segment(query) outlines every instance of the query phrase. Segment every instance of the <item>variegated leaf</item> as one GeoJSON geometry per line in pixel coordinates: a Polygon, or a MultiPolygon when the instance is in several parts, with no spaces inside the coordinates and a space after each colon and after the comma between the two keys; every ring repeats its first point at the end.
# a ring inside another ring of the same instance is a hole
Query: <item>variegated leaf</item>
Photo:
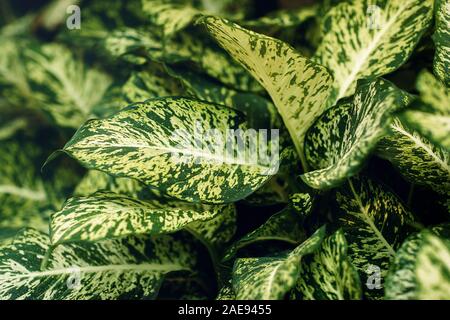
{"type": "Polygon", "coordinates": [[[192,62],[210,76],[233,88],[245,91],[261,91],[260,85],[238,64],[222,50],[208,43],[200,37],[196,37],[191,33],[185,32],[181,32],[163,41],[162,39],[147,29],[122,29],[114,32],[106,37],[104,44],[106,50],[114,57],[119,57],[135,64],[142,64],[149,60],[168,64],[192,62]]]}
{"type": "Polygon", "coordinates": [[[420,93],[421,100],[427,105],[417,110],[406,110],[399,118],[410,128],[418,132],[438,146],[450,152],[450,89],[447,88],[427,71],[424,71],[419,74],[417,81],[417,87],[420,93]]]}
{"type": "Polygon", "coordinates": [[[362,289],[358,273],[353,265],[347,255],[347,242],[343,232],[340,230],[335,233],[324,240],[320,249],[312,256],[305,257],[301,264],[301,270],[294,294],[296,298],[308,300],[353,300],[362,298],[362,289]]]}
{"type": "Polygon", "coordinates": [[[32,144],[18,140],[6,140],[1,142],[0,151],[0,229],[18,230],[25,227],[30,226],[48,233],[48,223],[50,211],[55,208],[51,205],[44,181],[40,175],[39,170],[34,162],[41,156],[41,150],[32,144]]]}
{"type": "Polygon", "coordinates": [[[279,129],[282,124],[281,120],[274,105],[266,99],[254,93],[248,92],[241,92],[222,85],[212,79],[194,72],[188,69],[177,66],[168,68],[171,74],[179,79],[187,89],[188,93],[201,100],[219,104],[234,108],[244,113],[247,117],[249,127],[257,129],[265,129],[272,128],[279,129]]]}
{"type": "Polygon", "coordinates": [[[317,14],[319,7],[318,5],[312,5],[308,6],[304,6],[294,10],[290,9],[280,10],[254,20],[242,21],[241,25],[247,28],[263,31],[273,27],[280,28],[284,28],[295,27],[303,23],[317,14]]]}
{"type": "Polygon", "coordinates": [[[290,196],[290,200],[292,207],[295,211],[297,213],[303,218],[307,217],[311,212],[312,211],[314,199],[312,195],[308,193],[295,193],[290,196]]]}
{"type": "Polygon", "coordinates": [[[416,184],[428,186],[435,191],[446,195],[450,195],[450,157],[449,153],[442,149],[433,145],[426,139],[416,132],[405,127],[398,119],[392,123],[390,128],[392,132],[390,135],[383,139],[379,146],[379,155],[388,160],[395,166],[406,179],[416,184]]]}
{"type": "Polygon", "coordinates": [[[306,131],[314,121],[326,108],[325,102],[328,98],[331,90],[332,78],[328,71],[323,67],[312,62],[295,52],[293,48],[279,40],[262,35],[245,29],[235,24],[223,19],[212,17],[206,17],[201,20],[209,32],[222,47],[254,76],[269,93],[289,132],[304,166],[305,166],[303,144],[306,131]]]}
{"type": "Polygon", "coordinates": [[[195,256],[191,255],[189,245],[166,236],[153,239],[143,238],[128,238],[117,240],[110,240],[94,244],[90,243],[85,243],[61,245],[49,251],[50,243],[48,236],[32,229],[24,229],[11,244],[0,248],[0,299],[60,300],[65,299],[75,300],[96,299],[130,299],[155,298],[165,274],[175,271],[190,270],[195,263],[195,256]],[[41,269],[43,259],[48,259],[45,268],[41,269]]]}
{"type": "Polygon", "coordinates": [[[176,201],[166,203],[157,199],[143,201],[110,192],[99,192],[86,197],[78,197],[69,199],[61,210],[52,215],[51,224],[51,239],[53,244],[77,241],[95,241],[132,235],[148,234],[153,235],[173,232],[181,229],[192,222],[209,220],[218,215],[226,215],[226,211],[234,211],[234,207],[230,205],[198,205],[176,201]]]}
{"type": "Polygon", "coordinates": [[[354,94],[357,79],[378,77],[396,70],[407,60],[424,32],[430,25],[433,13],[433,0],[406,0],[402,1],[394,0],[355,0],[341,3],[332,8],[328,13],[323,23],[324,35],[321,43],[315,55],[314,60],[330,69],[334,76],[335,81],[331,104],[342,98],[354,94]]]}
{"type": "Polygon", "coordinates": [[[226,143],[231,130],[246,129],[246,125],[241,116],[231,109],[187,98],[164,98],[151,100],[129,106],[111,117],[100,120],[91,120],[81,127],[72,139],[64,147],[63,151],[80,161],[87,168],[101,170],[116,176],[124,176],[136,179],[161,190],[172,196],[183,200],[215,203],[230,202],[244,198],[262,185],[276,169],[273,156],[268,163],[266,156],[255,159],[231,137],[232,142],[226,143]]]}
{"type": "Polygon", "coordinates": [[[86,120],[91,116],[91,112],[96,103],[100,102],[106,90],[111,83],[110,77],[104,73],[93,68],[88,68],[83,61],[76,59],[69,50],[59,45],[51,44],[35,49],[30,47],[26,52],[26,60],[27,75],[33,94],[33,98],[38,104],[37,108],[41,109],[48,113],[53,120],[59,125],[65,127],[77,128],[86,120]]]}
{"type": "Polygon", "coordinates": [[[386,280],[385,295],[386,299],[404,300],[435,300],[450,299],[450,242],[448,238],[438,237],[442,232],[442,227],[435,227],[430,230],[425,230],[411,236],[405,241],[397,252],[386,280]]]}
{"type": "Polygon", "coordinates": [[[325,234],[325,226],[318,230],[309,238],[290,252],[286,253],[282,253],[277,256],[273,256],[253,258],[243,258],[237,259],[234,265],[232,282],[234,291],[238,300],[250,299],[255,300],[271,300],[282,299],[286,294],[297,282],[300,271],[300,262],[305,255],[315,252],[320,246],[325,234]]]}
{"type": "Polygon", "coordinates": [[[244,236],[227,249],[223,258],[223,262],[233,258],[239,249],[256,242],[273,240],[278,241],[283,241],[295,245],[297,245],[304,240],[304,232],[301,227],[297,218],[288,208],[272,216],[262,225],[253,231],[244,236]]]}
{"type": "MultiPolygon", "coordinates": [[[[338,208],[335,214],[338,224],[343,230],[348,243],[348,253],[351,261],[361,274],[361,280],[366,283],[370,283],[369,278],[372,266],[379,268],[382,278],[386,275],[391,260],[394,256],[397,249],[403,240],[407,223],[411,222],[413,218],[396,196],[383,186],[363,177],[350,179],[342,188],[335,191],[335,196],[338,208]]],[[[381,290],[374,288],[369,295],[377,295],[381,290]]]]}
{"type": "Polygon", "coordinates": [[[450,87],[450,0],[435,0],[435,25],[436,29],[433,38],[436,48],[433,67],[434,67],[434,72],[439,79],[448,87],[450,87]]]}
{"type": "Polygon", "coordinates": [[[352,103],[343,102],[324,113],[310,129],[307,134],[305,142],[305,153],[309,166],[317,170],[305,173],[301,176],[302,180],[312,187],[318,189],[327,189],[337,186],[359,171],[377,143],[386,132],[391,120],[391,113],[403,105],[404,94],[392,84],[384,80],[377,80],[360,82],[352,103]]]}

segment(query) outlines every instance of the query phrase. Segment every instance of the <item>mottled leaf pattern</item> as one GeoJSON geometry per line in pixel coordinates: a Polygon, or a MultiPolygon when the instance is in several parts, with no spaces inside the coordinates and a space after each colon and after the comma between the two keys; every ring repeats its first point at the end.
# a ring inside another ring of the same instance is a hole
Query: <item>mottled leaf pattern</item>
{"type": "Polygon", "coordinates": [[[317,170],[305,173],[300,177],[311,187],[319,189],[325,189],[337,186],[351,176],[357,173],[370,153],[375,147],[377,143],[385,133],[391,120],[390,114],[403,105],[403,93],[388,81],[380,80],[360,82],[352,103],[344,102],[324,113],[308,132],[305,143],[306,157],[310,166],[317,170]]]}
{"type": "Polygon", "coordinates": [[[251,258],[243,258],[237,259],[234,265],[232,282],[234,291],[237,299],[242,300],[246,299],[259,300],[263,299],[267,300],[282,299],[286,294],[295,284],[299,276],[300,262],[305,255],[315,252],[320,246],[325,234],[325,228],[323,227],[318,230],[309,238],[290,252],[279,254],[278,256],[251,258]]]}
{"type": "MultiPolygon", "coordinates": [[[[134,178],[166,192],[171,196],[190,201],[203,201],[215,203],[235,201],[246,196],[262,185],[268,178],[270,166],[260,165],[241,152],[236,159],[226,153],[225,138],[213,144],[214,151],[205,147],[205,143],[211,143],[215,140],[198,141],[206,131],[216,129],[224,137],[228,129],[246,129],[241,116],[231,109],[186,98],[166,98],[150,100],[132,105],[109,118],[88,121],[64,147],[64,152],[77,159],[86,167],[104,171],[114,175],[134,178]]],[[[208,139],[213,139],[215,135],[209,135],[208,139]]]]}
{"type": "Polygon", "coordinates": [[[143,201],[110,192],[99,192],[90,196],[73,198],[69,199],[60,211],[52,215],[51,224],[51,239],[54,244],[71,241],[95,241],[132,235],[147,234],[152,235],[177,231],[192,222],[209,220],[218,215],[225,215],[225,211],[235,211],[231,205],[197,205],[176,201],[165,203],[156,199],[143,201]]]}
{"type": "Polygon", "coordinates": [[[447,88],[428,72],[424,71],[419,74],[417,81],[417,87],[420,93],[421,100],[427,105],[418,110],[406,110],[400,117],[403,123],[412,129],[418,132],[438,146],[450,152],[450,89],[447,88]]]}
{"type": "Polygon", "coordinates": [[[30,85],[34,91],[33,98],[39,103],[39,107],[48,113],[59,126],[77,128],[91,115],[92,108],[101,100],[106,90],[111,83],[111,80],[109,76],[93,68],[88,68],[80,61],[75,58],[68,50],[63,47],[55,45],[47,45],[35,50],[26,50],[28,76],[30,85]]]}
{"type": "Polygon", "coordinates": [[[43,299],[48,300],[73,299],[77,300],[86,299],[118,299],[155,298],[164,275],[170,271],[190,270],[195,262],[189,254],[188,245],[167,237],[151,239],[141,238],[129,238],[118,240],[110,240],[96,244],[87,243],[62,245],[55,248],[49,253],[50,242],[48,236],[32,229],[25,229],[10,245],[0,248],[0,299],[43,299]],[[42,261],[48,254],[48,263],[44,271],[40,269],[42,261]]]}
{"type": "Polygon", "coordinates": [[[242,248],[250,244],[261,241],[266,241],[270,240],[283,241],[295,245],[301,242],[304,238],[304,234],[295,216],[291,211],[287,209],[280,212],[274,215],[270,218],[262,225],[253,231],[241,238],[228,248],[223,258],[224,261],[231,260],[240,248],[242,248]]]}
{"type": "Polygon", "coordinates": [[[382,76],[399,68],[409,57],[420,38],[431,22],[433,11],[433,0],[407,0],[403,1],[393,0],[374,1],[370,0],[354,0],[338,4],[329,11],[324,21],[324,36],[313,60],[325,66],[333,73],[335,81],[331,105],[339,99],[350,95],[354,93],[357,79],[382,76]]]}
{"type": "Polygon", "coordinates": [[[332,78],[327,70],[321,66],[313,63],[300,55],[290,46],[280,41],[248,30],[222,19],[211,17],[207,17],[202,20],[208,31],[221,46],[250,72],[261,84],[271,96],[291,136],[299,156],[303,158],[303,142],[306,131],[312,123],[325,109],[325,102],[329,96],[332,83],[332,78]]]}
{"type": "Polygon", "coordinates": [[[435,21],[436,29],[433,38],[436,47],[436,51],[434,59],[434,72],[439,79],[448,87],[450,86],[450,0],[435,0],[435,21]]]}
{"type": "Polygon", "coordinates": [[[307,300],[338,300],[361,299],[362,295],[362,290],[359,276],[357,271],[350,261],[347,255],[347,243],[343,232],[340,230],[335,233],[324,240],[319,250],[311,256],[305,257],[301,264],[301,269],[299,279],[296,286],[295,294],[297,298],[301,298],[307,300]]]}
{"type": "Polygon", "coordinates": [[[380,268],[382,278],[386,275],[391,260],[402,241],[406,226],[413,218],[396,196],[387,190],[383,186],[372,181],[367,178],[362,177],[352,179],[344,186],[336,191],[337,213],[338,224],[343,230],[348,243],[348,253],[351,261],[361,274],[361,280],[365,282],[370,265],[374,265],[380,268]]]}
{"type": "Polygon", "coordinates": [[[450,191],[450,157],[448,152],[432,144],[418,133],[407,128],[398,120],[392,123],[390,128],[392,133],[387,137],[383,139],[379,146],[379,155],[389,160],[400,172],[405,178],[414,183],[427,186],[431,188],[437,192],[449,195],[450,191]]]}
{"type": "Polygon", "coordinates": [[[448,238],[440,238],[437,236],[442,234],[442,230],[449,227],[435,227],[430,230],[425,230],[411,236],[406,240],[397,252],[386,280],[386,284],[385,295],[387,299],[403,300],[420,299],[426,299],[430,300],[439,299],[450,299],[450,280],[449,276],[450,256],[450,243],[448,238]]]}

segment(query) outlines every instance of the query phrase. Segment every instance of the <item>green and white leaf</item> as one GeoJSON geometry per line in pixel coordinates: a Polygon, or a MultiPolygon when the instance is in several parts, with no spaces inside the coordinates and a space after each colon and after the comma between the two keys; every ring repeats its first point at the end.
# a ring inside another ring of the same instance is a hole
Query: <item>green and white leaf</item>
{"type": "Polygon", "coordinates": [[[78,241],[95,241],[120,237],[145,234],[152,235],[174,232],[181,229],[192,222],[209,220],[218,215],[225,215],[227,211],[234,211],[233,205],[197,205],[178,201],[166,202],[156,199],[143,201],[126,196],[109,192],[98,192],[92,195],[85,197],[70,198],[61,210],[52,215],[51,224],[51,239],[53,244],[78,241]]]}
{"type": "Polygon", "coordinates": [[[171,196],[188,201],[201,201],[213,203],[232,202],[243,198],[257,189],[270,177],[272,161],[268,161],[268,166],[258,163],[271,159],[251,159],[246,152],[238,152],[232,157],[230,152],[239,151],[237,143],[227,150],[224,137],[230,129],[245,129],[246,125],[241,116],[232,109],[187,98],[162,98],[135,104],[106,119],[90,121],[83,125],[62,150],[79,161],[87,168],[100,170],[116,176],[134,178],[150,186],[157,188],[171,196]],[[212,135],[210,130],[217,130],[212,135]]]}
{"type": "Polygon", "coordinates": [[[362,298],[362,289],[358,273],[353,265],[347,255],[347,242],[343,232],[340,230],[328,237],[322,243],[321,248],[313,255],[307,257],[302,261],[300,275],[294,293],[296,298],[300,298],[306,300],[358,300],[362,298]]]}
{"type": "Polygon", "coordinates": [[[270,95],[288,130],[304,166],[306,165],[303,156],[303,149],[304,138],[307,130],[321,113],[326,109],[325,102],[328,98],[331,90],[332,78],[328,71],[323,67],[312,62],[298,54],[294,49],[284,42],[245,29],[226,20],[214,17],[206,17],[201,20],[209,32],[220,45],[250,73],[254,76],[270,95]]]}
{"type": "Polygon", "coordinates": [[[309,238],[290,252],[286,253],[282,253],[277,256],[250,258],[243,258],[237,259],[234,265],[232,282],[234,291],[238,300],[273,300],[282,299],[295,285],[298,279],[300,272],[300,263],[304,256],[312,253],[319,249],[321,243],[325,235],[325,226],[318,230],[309,238]]]}
{"type": "Polygon", "coordinates": [[[335,80],[333,93],[330,104],[332,105],[341,98],[349,96],[355,92],[356,84],[358,79],[380,77],[397,69],[408,59],[422,35],[431,24],[433,12],[433,0],[406,0],[402,1],[394,0],[355,0],[340,3],[330,10],[323,22],[324,35],[315,55],[314,60],[331,70],[335,80]]]}
{"type": "Polygon", "coordinates": [[[155,298],[165,274],[175,271],[191,270],[195,262],[195,258],[190,250],[188,245],[167,236],[153,239],[143,238],[128,238],[117,240],[110,240],[94,244],[90,243],[71,244],[58,246],[50,251],[50,241],[47,235],[31,229],[24,229],[11,244],[0,248],[0,299],[20,300],[24,299],[41,300],[59,300],[112,299],[130,299],[155,298]],[[41,270],[41,265],[45,256],[48,258],[47,267],[41,270]]]}
{"type": "Polygon", "coordinates": [[[37,108],[41,109],[48,113],[53,120],[59,125],[65,127],[77,128],[86,120],[91,116],[92,109],[102,98],[107,89],[111,83],[110,77],[104,73],[93,68],[88,68],[83,61],[78,59],[67,49],[59,45],[53,44],[42,46],[36,49],[32,48],[28,49],[25,54],[26,58],[27,77],[30,83],[31,90],[33,90],[33,98],[38,104],[37,108]]]}
{"type": "Polygon", "coordinates": [[[318,189],[329,189],[337,186],[359,171],[379,140],[385,135],[391,121],[391,113],[403,106],[404,94],[392,84],[382,79],[377,80],[360,82],[352,103],[344,101],[324,113],[308,131],[305,142],[305,153],[309,166],[317,170],[305,173],[301,176],[302,180],[312,187],[318,189]]]}
{"type": "Polygon", "coordinates": [[[297,217],[288,209],[286,209],[272,216],[262,225],[232,244],[226,251],[222,260],[227,261],[233,258],[240,249],[253,243],[265,241],[281,241],[296,245],[300,244],[304,239],[304,232],[301,227],[297,217]]]}
{"type": "Polygon", "coordinates": [[[385,278],[390,262],[403,239],[407,223],[413,220],[412,216],[405,208],[398,198],[385,187],[365,177],[351,179],[341,188],[336,191],[335,195],[337,206],[335,215],[338,226],[342,228],[348,243],[348,254],[352,263],[358,270],[364,283],[366,274],[371,264],[380,268],[381,276],[385,278]]]}
{"type": "Polygon", "coordinates": [[[433,228],[430,230],[425,230],[408,238],[403,244],[397,252],[386,280],[385,293],[386,299],[405,300],[450,300],[450,243],[448,239],[438,237],[439,233],[439,228],[433,228]]]}
{"type": "Polygon", "coordinates": [[[399,118],[410,128],[420,133],[426,138],[438,146],[450,152],[450,89],[447,88],[430,73],[425,70],[419,74],[417,81],[417,89],[419,89],[421,100],[427,105],[418,110],[406,110],[399,118]]]}
{"type": "Polygon", "coordinates": [[[311,194],[307,193],[295,193],[290,196],[290,202],[292,206],[296,213],[300,215],[303,218],[307,217],[311,213],[313,206],[314,202],[314,198],[311,194]]]}
{"type": "Polygon", "coordinates": [[[238,110],[242,112],[247,116],[247,120],[250,128],[260,129],[277,128],[281,128],[282,122],[274,105],[269,101],[263,97],[251,92],[241,92],[225,86],[212,79],[185,68],[177,66],[168,68],[171,75],[177,77],[183,84],[189,94],[201,100],[224,105],[238,110]]]}
{"type": "Polygon", "coordinates": [[[395,120],[391,125],[391,134],[383,139],[379,146],[379,155],[392,163],[406,179],[413,183],[420,185],[424,185],[439,193],[446,195],[450,195],[450,155],[445,150],[435,146],[416,132],[405,127],[399,120],[395,120]]]}
{"type": "Polygon", "coordinates": [[[450,0],[435,0],[435,33],[433,34],[433,38],[436,49],[433,66],[434,72],[437,77],[448,87],[450,87],[450,0]]]}

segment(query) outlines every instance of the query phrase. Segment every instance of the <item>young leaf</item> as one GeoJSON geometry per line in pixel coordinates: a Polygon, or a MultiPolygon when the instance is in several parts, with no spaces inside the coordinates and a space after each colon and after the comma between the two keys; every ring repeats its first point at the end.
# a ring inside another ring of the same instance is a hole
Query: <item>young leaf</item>
{"type": "Polygon", "coordinates": [[[253,160],[247,152],[243,152],[237,143],[225,143],[230,130],[246,129],[245,123],[240,115],[231,109],[224,107],[186,98],[165,98],[151,100],[129,106],[111,117],[100,120],[92,120],[83,125],[62,150],[79,161],[87,168],[101,170],[113,175],[134,178],[159,189],[174,197],[189,201],[201,201],[213,203],[232,202],[243,198],[261,186],[270,176],[270,170],[274,169],[272,160],[268,166],[258,163],[259,159],[253,160]]]}
{"type": "Polygon", "coordinates": [[[435,0],[435,21],[436,29],[433,38],[436,48],[433,67],[435,75],[448,87],[450,86],[450,4],[449,0],[435,0]]]}
{"type": "Polygon", "coordinates": [[[384,80],[377,80],[360,82],[352,103],[344,102],[324,113],[310,129],[307,134],[305,142],[306,159],[311,167],[318,170],[307,172],[300,177],[311,187],[319,189],[327,189],[337,186],[359,171],[377,143],[386,132],[391,120],[391,113],[403,105],[404,94],[392,84],[384,80]]]}
{"type": "Polygon", "coordinates": [[[436,227],[429,230],[425,230],[408,238],[401,246],[396,255],[386,280],[385,293],[386,299],[403,300],[445,300],[450,299],[450,242],[446,239],[437,237],[441,232],[441,227],[436,227]]]}
{"type": "Polygon", "coordinates": [[[426,104],[424,110],[407,110],[400,115],[400,120],[410,128],[418,132],[438,146],[450,152],[450,89],[447,88],[427,71],[424,71],[419,74],[417,81],[417,87],[420,93],[421,100],[426,104]]]}
{"type": "Polygon", "coordinates": [[[299,224],[296,216],[288,209],[286,209],[272,216],[262,225],[237,241],[227,249],[222,261],[227,261],[233,258],[239,249],[243,248],[243,247],[256,242],[272,240],[283,241],[295,245],[299,244],[304,238],[304,233],[299,224]]]}
{"type": "Polygon", "coordinates": [[[48,236],[32,229],[24,229],[11,244],[0,248],[0,299],[34,299],[54,300],[71,299],[75,300],[88,299],[122,299],[155,298],[165,274],[175,271],[190,270],[195,262],[188,245],[167,237],[162,237],[154,239],[138,238],[127,238],[119,240],[110,240],[95,244],[89,243],[71,244],[58,246],[50,251],[50,243],[48,236]],[[48,257],[47,267],[41,271],[41,266],[44,256],[48,257]]]}
{"type": "Polygon", "coordinates": [[[282,253],[277,256],[252,258],[243,258],[237,259],[234,265],[232,282],[234,291],[238,300],[271,300],[282,299],[286,294],[295,284],[298,279],[300,271],[300,262],[305,255],[315,252],[320,246],[325,234],[325,228],[323,227],[318,230],[309,238],[289,253],[282,253]]]}
{"type": "Polygon", "coordinates": [[[77,241],[95,241],[132,235],[146,234],[151,235],[174,232],[193,222],[210,220],[218,215],[225,215],[227,211],[234,211],[234,207],[230,205],[198,205],[186,203],[179,201],[166,202],[156,199],[143,201],[110,192],[98,192],[90,196],[73,198],[69,199],[61,210],[52,215],[51,224],[51,239],[53,244],[77,241]]]}
{"type": "Polygon", "coordinates": [[[320,249],[312,256],[305,257],[301,264],[300,274],[294,295],[298,298],[302,298],[306,300],[338,300],[361,299],[362,295],[362,290],[359,276],[357,271],[350,261],[347,255],[347,243],[342,230],[340,230],[330,236],[323,241],[320,249]]]}
{"type": "Polygon", "coordinates": [[[314,60],[323,65],[333,72],[335,81],[331,104],[342,98],[354,94],[357,79],[378,77],[396,70],[408,59],[422,35],[431,23],[433,11],[433,0],[406,0],[402,1],[392,0],[374,2],[367,0],[359,1],[355,0],[338,4],[330,10],[324,21],[324,37],[315,55],[314,60]]]}
{"type": "Polygon", "coordinates": [[[382,186],[366,178],[351,178],[346,185],[336,191],[335,196],[338,207],[336,215],[337,225],[343,229],[348,243],[348,252],[351,260],[362,276],[366,274],[371,265],[378,267],[383,278],[389,268],[389,264],[403,238],[406,224],[413,219],[411,215],[404,207],[397,197],[382,186]]]}
{"type": "Polygon", "coordinates": [[[212,17],[205,17],[201,21],[206,27],[208,31],[222,47],[254,76],[270,95],[288,130],[304,166],[305,166],[303,144],[306,131],[314,121],[326,108],[325,102],[329,96],[333,79],[325,68],[312,62],[296,53],[294,49],[284,42],[245,29],[235,24],[223,19],[212,17]]]}
{"type": "Polygon", "coordinates": [[[395,120],[390,127],[392,133],[383,139],[379,146],[379,155],[388,160],[395,166],[406,179],[416,184],[428,186],[437,192],[449,195],[450,191],[450,158],[449,153],[442,149],[433,145],[426,139],[402,125],[399,120],[395,120]]]}

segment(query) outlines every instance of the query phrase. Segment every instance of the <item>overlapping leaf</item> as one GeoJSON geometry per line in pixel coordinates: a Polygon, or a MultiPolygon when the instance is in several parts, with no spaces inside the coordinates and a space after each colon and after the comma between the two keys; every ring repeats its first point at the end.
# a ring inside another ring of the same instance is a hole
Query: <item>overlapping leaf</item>
{"type": "Polygon", "coordinates": [[[395,120],[391,125],[391,134],[382,140],[379,146],[379,155],[390,161],[400,172],[404,176],[410,181],[417,184],[427,186],[440,193],[446,194],[450,194],[450,155],[445,150],[435,146],[416,132],[405,127],[399,120],[395,120]]]}
{"type": "Polygon", "coordinates": [[[385,298],[390,299],[400,300],[413,299],[439,300],[450,298],[450,279],[449,275],[450,257],[450,243],[446,237],[439,237],[448,227],[435,227],[430,230],[425,230],[410,237],[405,241],[397,252],[386,280],[385,298]]]}
{"type": "Polygon", "coordinates": [[[315,64],[296,53],[294,49],[281,41],[247,30],[229,21],[213,17],[207,17],[202,20],[208,31],[221,46],[253,75],[269,93],[289,132],[299,155],[302,159],[303,164],[306,165],[303,156],[303,142],[306,131],[313,122],[326,108],[325,101],[329,98],[332,82],[332,77],[326,69],[319,65],[315,64]]]}
{"type": "Polygon", "coordinates": [[[76,300],[87,299],[120,299],[155,298],[165,274],[175,271],[190,270],[195,262],[188,245],[167,237],[162,237],[153,239],[141,238],[127,238],[119,240],[110,240],[95,244],[84,243],[59,246],[49,252],[50,244],[48,236],[32,229],[24,229],[11,244],[0,248],[0,299],[38,299],[51,300],[72,299],[76,300]],[[44,270],[40,268],[45,255],[48,259],[44,270]]]}
{"type": "Polygon", "coordinates": [[[325,66],[333,73],[335,81],[331,104],[342,98],[354,93],[357,79],[370,77],[378,77],[396,70],[408,59],[419,40],[431,23],[433,12],[433,0],[409,0],[401,1],[393,0],[381,1],[355,1],[341,2],[332,8],[324,20],[324,36],[314,58],[319,63],[325,66]]]}
{"type": "Polygon", "coordinates": [[[301,264],[301,269],[299,279],[296,286],[295,297],[310,300],[338,300],[361,299],[362,295],[362,290],[359,276],[357,271],[350,261],[347,255],[347,242],[341,229],[328,238],[323,241],[320,249],[311,256],[305,257],[301,264]]]}
{"type": "MultiPolygon", "coordinates": [[[[366,276],[369,272],[371,265],[379,268],[383,278],[386,274],[391,260],[404,238],[407,224],[413,220],[412,216],[405,208],[396,196],[383,186],[364,177],[352,179],[344,186],[336,191],[335,196],[338,207],[336,215],[338,226],[342,227],[348,242],[348,253],[351,260],[360,273],[362,282],[366,282],[366,276]]],[[[374,290],[376,295],[378,290],[374,290]]]]}
{"type": "Polygon", "coordinates": [[[262,225],[253,231],[241,238],[228,248],[223,258],[224,261],[231,260],[240,248],[256,242],[272,240],[283,241],[295,245],[299,244],[304,238],[304,233],[300,226],[296,217],[288,208],[272,216],[262,225]]]}
{"type": "Polygon", "coordinates": [[[300,177],[311,187],[319,189],[325,189],[337,186],[351,176],[358,172],[371,152],[375,148],[376,144],[386,132],[391,120],[390,116],[392,112],[403,106],[404,94],[392,84],[384,80],[379,79],[374,81],[360,82],[352,103],[344,102],[324,113],[308,132],[305,143],[306,157],[310,166],[316,170],[305,173],[300,177]]]}
{"type": "Polygon", "coordinates": [[[427,105],[417,110],[406,110],[399,118],[410,128],[418,132],[438,146],[450,152],[450,89],[447,88],[429,73],[425,71],[420,73],[417,80],[417,87],[420,93],[421,101],[427,105]]]}
{"type": "Polygon", "coordinates": [[[268,179],[274,164],[271,160],[265,164],[268,159],[261,158],[254,161],[243,148],[238,149],[239,145],[226,143],[228,129],[245,129],[245,124],[241,116],[231,109],[186,98],[165,98],[150,100],[130,106],[109,118],[87,122],[64,147],[64,152],[77,159],[86,167],[104,171],[117,176],[131,177],[164,191],[168,194],[177,198],[190,201],[204,201],[214,203],[235,201],[245,197],[259,187],[268,179]]]}
{"type": "Polygon", "coordinates": [[[51,225],[51,239],[54,244],[65,242],[82,241],[95,241],[132,235],[147,234],[152,235],[177,231],[192,222],[209,220],[218,215],[226,215],[226,211],[235,211],[231,205],[219,205],[215,206],[207,205],[195,205],[178,201],[166,202],[156,199],[143,201],[110,192],[99,192],[86,197],[78,197],[69,199],[60,211],[52,215],[51,225]]]}
{"type": "Polygon", "coordinates": [[[317,250],[320,246],[325,234],[325,227],[318,230],[309,238],[290,252],[286,253],[282,253],[277,256],[250,258],[241,258],[236,261],[233,270],[233,277],[232,282],[234,291],[237,299],[262,299],[267,300],[282,299],[286,294],[295,284],[299,276],[300,270],[300,262],[305,255],[310,254],[317,250]]]}

